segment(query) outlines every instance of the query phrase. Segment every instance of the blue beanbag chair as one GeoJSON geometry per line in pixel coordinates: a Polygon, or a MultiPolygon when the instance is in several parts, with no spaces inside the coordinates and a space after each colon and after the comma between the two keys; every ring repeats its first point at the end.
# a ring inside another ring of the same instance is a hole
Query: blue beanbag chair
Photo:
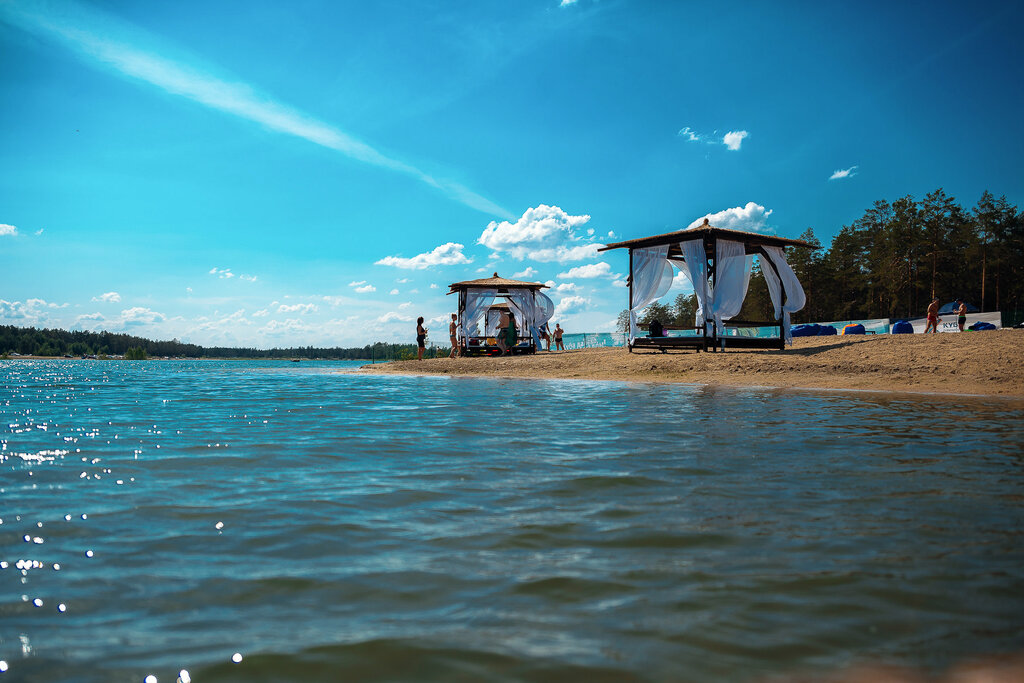
{"type": "Polygon", "coordinates": [[[817,324],[812,323],[808,324],[800,324],[792,327],[790,331],[792,337],[800,337],[815,336],[819,335],[821,326],[817,324]]]}
{"type": "Polygon", "coordinates": [[[913,326],[908,320],[899,320],[893,324],[891,331],[892,334],[914,334],[913,326]]]}
{"type": "Polygon", "coordinates": [[[865,335],[865,329],[862,324],[854,323],[845,325],[843,331],[842,335],[865,335]]]}
{"type": "Polygon", "coordinates": [[[830,325],[820,325],[818,335],[823,336],[837,335],[837,331],[836,328],[830,325]]]}
{"type": "Polygon", "coordinates": [[[993,330],[997,329],[995,325],[991,323],[982,321],[978,321],[967,328],[972,331],[980,331],[993,330]]]}

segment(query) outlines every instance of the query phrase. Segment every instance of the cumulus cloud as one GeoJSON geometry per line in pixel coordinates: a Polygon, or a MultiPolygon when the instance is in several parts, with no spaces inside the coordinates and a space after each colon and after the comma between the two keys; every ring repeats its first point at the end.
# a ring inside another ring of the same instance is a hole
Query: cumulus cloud
{"type": "Polygon", "coordinates": [[[692,222],[687,229],[696,228],[703,224],[705,217],[712,226],[725,229],[753,232],[772,232],[771,228],[767,226],[767,217],[772,214],[772,210],[766,210],[764,206],[749,201],[745,206],[731,208],[715,213],[706,215],[692,222]]]}
{"type": "Polygon", "coordinates": [[[617,275],[613,275],[609,264],[603,261],[593,264],[588,264],[571,268],[567,272],[558,274],[558,277],[564,279],[586,279],[604,277],[617,277],[617,275]]]}
{"type": "Polygon", "coordinates": [[[229,279],[234,277],[234,275],[229,268],[221,269],[214,267],[209,272],[209,274],[216,275],[221,279],[229,279]]]}
{"type": "Polygon", "coordinates": [[[133,326],[157,323],[162,322],[167,318],[162,314],[145,307],[135,307],[126,309],[121,312],[121,320],[125,326],[133,326]]]}
{"type": "Polygon", "coordinates": [[[35,325],[48,321],[50,312],[55,309],[66,308],[69,304],[59,304],[32,297],[24,302],[18,301],[8,301],[0,299],[0,320],[16,321],[24,325],[35,325]]]}
{"type": "Polygon", "coordinates": [[[269,315],[269,311],[266,309],[262,309],[253,313],[253,317],[265,317],[269,315]]]}
{"type": "Polygon", "coordinates": [[[744,130],[742,131],[731,131],[725,134],[722,141],[729,150],[736,151],[740,149],[742,142],[750,134],[744,130]]]}
{"type": "Polygon", "coordinates": [[[541,204],[535,208],[530,208],[514,223],[507,221],[491,221],[476,242],[498,253],[505,253],[518,260],[529,259],[542,262],[553,262],[564,263],[594,257],[600,245],[589,241],[585,236],[577,235],[577,230],[591,219],[589,215],[570,215],[558,207],[541,204]]]}
{"type": "Polygon", "coordinates": [[[577,295],[570,295],[562,298],[556,306],[554,312],[553,317],[560,317],[581,311],[591,304],[591,300],[577,295]]]}
{"type": "Polygon", "coordinates": [[[392,288],[394,289],[390,290],[389,295],[397,295],[400,293],[398,289],[396,288],[392,288]]]}
{"type": "Polygon", "coordinates": [[[304,304],[295,304],[291,305],[283,304],[279,305],[277,312],[280,313],[296,313],[303,314],[316,313],[319,309],[315,304],[309,303],[304,304]]]}
{"type": "Polygon", "coordinates": [[[360,293],[371,293],[376,291],[376,287],[372,285],[365,285],[355,287],[355,292],[360,293]]]}
{"type": "Polygon", "coordinates": [[[512,275],[513,278],[528,278],[536,276],[538,273],[538,271],[532,267],[527,266],[529,267],[512,275]]]}
{"type": "Polygon", "coordinates": [[[108,302],[115,303],[121,301],[121,297],[119,293],[111,291],[103,294],[97,297],[92,297],[91,301],[96,302],[108,302]]]}
{"type": "Polygon", "coordinates": [[[14,236],[18,234],[17,227],[12,225],[6,224],[0,224],[0,236],[14,236]]]}
{"type": "Polygon", "coordinates": [[[431,251],[408,258],[393,256],[388,256],[375,262],[375,265],[393,266],[398,268],[407,269],[422,270],[434,266],[454,265],[470,263],[471,259],[467,258],[462,252],[464,245],[452,242],[448,242],[435,248],[431,251]]]}
{"type": "Polygon", "coordinates": [[[855,165],[846,169],[837,170],[830,176],[829,180],[833,180],[846,178],[851,177],[856,175],[856,170],[859,166],[855,165]]]}
{"type": "Polygon", "coordinates": [[[433,283],[431,283],[429,287],[431,289],[438,289],[439,287],[437,284],[433,283]]]}
{"type": "Polygon", "coordinates": [[[574,283],[563,283],[558,285],[555,289],[556,292],[560,294],[565,294],[577,291],[579,291],[579,286],[574,283]]]}
{"type": "Polygon", "coordinates": [[[385,314],[377,318],[377,322],[383,323],[400,322],[410,322],[414,319],[410,316],[403,315],[392,311],[385,314]]]}

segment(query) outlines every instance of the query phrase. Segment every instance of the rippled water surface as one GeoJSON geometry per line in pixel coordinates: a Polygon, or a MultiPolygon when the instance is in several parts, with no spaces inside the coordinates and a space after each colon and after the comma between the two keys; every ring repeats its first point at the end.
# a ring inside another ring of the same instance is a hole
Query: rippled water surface
{"type": "Polygon", "coordinates": [[[192,681],[423,680],[754,680],[841,669],[855,662],[892,662],[936,672],[965,657],[1024,650],[1024,420],[1019,403],[991,400],[832,394],[616,383],[363,376],[341,363],[20,361],[0,361],[0,670],[0,681],[174,681],[183,668],[192,681]]]}

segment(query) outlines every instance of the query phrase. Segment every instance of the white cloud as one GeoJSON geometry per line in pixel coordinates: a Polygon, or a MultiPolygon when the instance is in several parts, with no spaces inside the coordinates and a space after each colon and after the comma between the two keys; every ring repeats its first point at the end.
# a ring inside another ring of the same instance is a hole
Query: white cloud
{"type": "Polygon", "coordinates": [[[191,287],[186,287],[186,290],[187,294],[191,295],[193,292],[193,288],[191,287]]]}
{"type": "Polygon", "coordinates": [[[389,312],[377,318],[377,322],[383,323],[400,322],[411,322],[414,318],[395,312],[389,312]]]}
{"type": "Polygon", "coordinates": [[[394,289],[390,290],[389,295],[397,295],[400,293],[398,289],[396,288],[392,288],[394,289]]]}
{"type": "Polygon", "coordinates": [[[421,270],[434,266],[453,265],[470,263],[471,259],[467,258],[462,252],[464,245],[452,241],[434,248],[431,252],[424,253],[408,258],[393,256],[388,256],[375,262],[375,265],[395,266],[399,268],[421,270]]]}
{"type": "Polygon", "coordinates": [[[265,317],[269,315],[269,311],[266,309],[262,309],[253,313],[253,317],[265,317]]]}
{"type": "Polygon", "coordinates": [[[413,305],[412,302],[404,302],[397,307],[400,309],[405,309],[410,307],[413,305]]]}
{"type": "Polygon", "coordinates": [[[515,278],[526,278],[533,277],[537,275],[538,271],[532,267],[528,267],[522,271],[513,274],[512,277],[515,278]]]}
{"type": "Polygon", "coordinates": [[[431,289],[439,289],[439,287],[437,284],[433,283],[431,283],[429,287],[431,289]]]}
{"type": "Polygon", "coordinates": [[[366,280],[362,280],[360,281],[356,281],[350,282],[348,286],[351,287],[358,287],[366,284],[367,282],[366,280]]]}
{"type": "Polygon", "coordinates": [[[362,285],[364,286],[359,286],[355,288],[355,292],[360,293],[371,293],[376,291],[376,287],[372,285],[362,285]]]}
{"type": "Polygon", "coordinates": [[[221,279],[229,279],[234,277],[234,275],[229,268],[221,269],[214,267],[209,272],[209,274],[217,275],[221,279]]]}
{"type": "Polygon", "coordinates": [[[41,228],[32,233],[36,236],[40,236],[44,231],[44,230],[45,229],[41,228]]]}
{"type": "Polygon", "coordinates": [[[410,282],[410,278],[401,278],[396,280],[396,283],[400,284],[404,284],[410,282]]]}
{"type": "Polygon", "coordinates": [[[855,165],[847,169],[837,170],[830,176],[829,180],[841,179],[851,177],[856,175],[856,170],[859,166],[855,165]]]}
{"type": "Polygon", "coordinates": [[[767,217],[772,214],[772,210],[766,210],[764,206],[749,201],[744,207],[737,207],[728,209],[712,214],[708,214],[692,222],[687,229],[696,228],[703,224],[705,217],[712,226],[725,229],[753,232],[772,232],[771,228],[767,226],[767,217]]]}
{"type": "Polygon", "coordinates": [[[701,134],[687,126],[678,131],[677,136],[683,138],[688,142],[693,142],[702,143],[710,145],[725,145],[730,151],[735,151],[739,150],[744,139],[749,137],[749,132],[744,130],[736,131],[729,131],[719,139],[717,131],[709,135],[701,134]]]}
{"type": "Polygon", "coordinates": [[[684,138],[688,141],[693,142],[701,142],[704,138],[699,135],[688,126],[678,131],[677,135],[684,138]]]}
{"type": "Polygon", "coordinates": [[[725,134],[722,140],[723,142],[729,150],[736,151],[740,149],[742,142],[750,134],[744,130],[742,131],[731,131],[725,134]]]}
{"type": "Polygon", "coordinates": [[[0,236],[14,236],[18,234],[17,227],[12,225],[6,224],[0,224],[0,236]]]}
{"type": "Polygon", "coordinates": [[[628,281],[625,279],[617,279],[612,281],[612,285],[615,287],[624,288],[628,286],[628,281]]]}
{"type": "Polygon", "coordinates": [[[388,156],[343,131],[280,102],[235,79],[220,79],[209,70],[171,59],[139,46],[161,42],[142,30],[122,22],[99,10],[83,6],[72,6],[72,11],[56,12],[49,3],[4,4],[4,17],[7,22],[31,33],[51,38],[85,57],[95,66],[113,70],[204,106],[261,125],[267,129],[303,139],[361,162],[410,176],[465,205],[496,216],[510,217],[510,213],[484,197],[457,183],[433,176],[406,162],[388,156]]]}
{"type": "Polygon", "coordinates": [[[254,282],[258,280],[257,276],[253,275],[246,275],[244,274],[239,276],[241,281],[245,281],[254,282]]]}
{"type": "Polygon", "coordinates": [[[320,309],[314,304],[309,303],[305,304],[295,304],[291,305],[283,304],[279,305],[277,312],[280,313],[293,313],[308,314],[317,312],[320,309]]]}
{"type": "Polygon", "coordinates": [[[92,297],[91,301],[96,302],[102,302],[115,303],[121,301],[121,297],[119,293],[111,291],[103,294],[97,297],[92,297]]]}
{"type": "Polygon", "coordinates": [[[132,326],[150,324],[162,322],[166,319],[164,315],[147,308],[141,307],[135,307],[121,311],[121,320],[125,326],[132,326]]]}
{"type": "Polygon", "coordinates": [[[491,221],[476,242],[497,252],[503,252],[519,260],[528,258],[535,261],[564,263],[594,257],[600,245],[589,241],[576,234],[576,230],[590,220],[590,215],[571,216],[558,207],[541,204],[537,207],[528,209],[514,224],[508,221],[491,221]]]}
{"type": "Polygon", "coordinates": [[[560,294],[565,294],[573,292],[579,291],[579,286],[574,283],[563,283],[558,285],[555,289],[556,292],[560,294]]]}
{"type": "Polygon", "coordinates": [[[586,279],[604,277],[617,277],[617,275],[613,275],[609,264],[603,261],[593,264],[588,264],[575,267],[564,273],[560,273],[558,277],[564,279],[586,279]]]}
{"type": "Polygon", "coordinates": [[[577,0],[561,0],[559,6],[562,7],[566,7],[571,6],[577,3],[579,1],[577,0]]]}
{"type": "Polygon", "coordinates": [[[557,318],[584,310],[591,303],[590,299],[585,298],[577,295],[563,297],[556,306],[554,312],[553,317],[557,318]]]}

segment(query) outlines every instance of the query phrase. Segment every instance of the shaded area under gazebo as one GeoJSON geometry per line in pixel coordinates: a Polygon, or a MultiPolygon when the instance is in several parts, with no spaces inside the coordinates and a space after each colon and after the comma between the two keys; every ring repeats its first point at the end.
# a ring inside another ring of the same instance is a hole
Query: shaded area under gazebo
{"type": "Polygon", "coordinates": [[[540,328],[549,321],[554,311],[554,303],[541,290],[549,287],[543,283],[522,281],[504,278],[495,273],[492,277],[455,283],[451,284],[449,294],[458,294],[458,325],[460,333],[459,347],[465,355],[494,355],[500,353],[495,337],[497,323],[493,316],[506,312],[514,317],[517,333],[517,342],[509,351],[514,354],[535,353],[540,346],[540,328]],[[478,325],[482,318],[484,323],[483,335],[479,330],[478,325]]]}
{"type": "Polygon", "coordinates": [[[786,246],[813,247],[804,241],[714,227],[705,219],[704,224],[695,228],[609,244],[598,251],[625,248],[629,250],[629,317],[628,348],[653,348],[663,351],[673,348],[703,350],[733,348],[768,348],[783,349],[790,338],[790,313],[804,308],[805,292],[785,257],[786,246]],[[678,268],[693,285],[698,306],[694,328],[683,336],[640,337],[637,322],[637,312],[668,293],[674,276],[673,267],[678,268]],[[736,321],[746,295],[754,256],[758,257],[773,305],[775,321],[736,321]],[[778,327],[778,336],[764,337],[741,335],[737,330],[744,327],[778,327]]]}

